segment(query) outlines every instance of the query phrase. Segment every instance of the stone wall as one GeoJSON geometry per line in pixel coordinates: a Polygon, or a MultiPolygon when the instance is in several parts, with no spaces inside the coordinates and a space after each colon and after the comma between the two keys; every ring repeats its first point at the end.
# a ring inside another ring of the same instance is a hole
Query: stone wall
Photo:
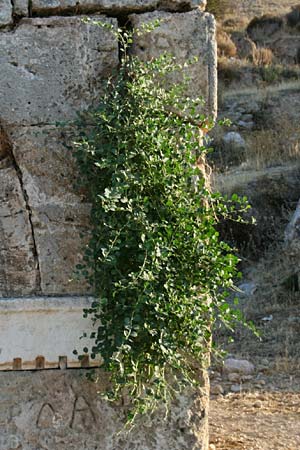
{"type": "MultiPolygon", "coordinates": [[[[86,286],[74,279],[74,267],[80,260],[82,245],[79,234],[87,232],[89,208],[84,199],[73,187],[74,171],[70,150],[65,148],[72,141],[66,130],[56,126],[56,122],[70,122],[76,117],[76,113],[96,104],[101,92],[101,83],[119,65],[118,43],[108,30],[83,22],[81,17],[55,16],[48,17],[23,18],[0,32],[1,61],[0,72],[0,91],[1,99],[0,122],[1,129],[0,140],[0,231],[0,296],[49,295],[80,295],[87,292],[86,286]]],[[[211,16],[196,9],[184,13],[160,11],[142,13],[159,5],[187,8],[199,2],[176,1],[171,2],[143,1],[116,2],[106,0],[99,3],[98,9],[117,14],[137,11],[141,13],[127,16],[134,26],[138,26],[143,22],[159,18],[163,21],[161,26],[145,38],[137,38],[133,50],[143,57],[152,57],[166,51],[174,53],[181,62],[196,56],[200,59],[188,69],[191,80],[191,93],[202,94],[207,101],[209,111],[214,113],[216,109],[216,66],[214,32],[214,22],[211,16]]],[[[58,3],[47,0],[39,2],[44,14],[49,13],[58,3]]],[[[97,16],[93,18],[118,26],[118,17],[97,16]]],[[[68,12],[69,3],[59,2],[61,14],[68,12]]],[[[34,11],[35,0],[31,4],[34,11]]]]}
{"type": "Polygon", "coordinates": [[[111,408],[95,394],[104,386],[91,384],[76,370],[59,370],[76,364],[71,358],[71,348],[78,348],[82,323],[81,306],[86,304],[88,291],[86,286],[74,276],[74,266],[80,262],[84,243],[81,236],[88,237],[90,205],[73,185],[76,169],[69,147],[73,140],[71,123],[77,113],[97,104],[101,91],[102,82],[119,66],[119,44],[108,30],[82,21],[84,14],[117,27],[126,23],[135,27],[146,21],[161,18],[163,23],[146,39],[136,38],[132,51],[144,58],[150,58],[164,51],[173,52],[181,62],[197,55],[199,62],[190,68],[191,94],[203,95],[207,102],[206,110],[212,114],[216,113],[216,57],[215,26],[213,18],[203,11],[206,0],[0,0],[0,284],[0,369],[18,372],[0,372],[0,450],[18,449],[27,450],[76,450],[127,450],[207,449],[207,378],[203,376],[203,391],[186,393],[174,403],[165,422],[160,414],[140,426],[137,432],[126,438],[115,434],[124,421],[126,406],[121,405],[111,408]],[[26,372],[22,369],[51,368],[58,370],[26,372]],[[59,127],[56,122],[66,122],[69,126],[59,127]]]}
{"type": "MultiPolygon", "coordinates": [[[[163,411],[154,418],[147,418],[128,435],[119,434],[124,425],[126,407],[119,405],[112,406],[100,398],[96,391],[105,387],[105,378],[101,377],[101,382],[97,385],[85,381],[85,372],[77,370],[57,371],[22,372],[15,376],[3,372],[0,377],[0,450],[23,450],[204,450],[208,449],[207,420],[207,391],[201,390],[179,398],[172,405],[169,413],[165,419],[163,411]]],[[[204,387],[207,381],[203,381],[204,387]]]]}

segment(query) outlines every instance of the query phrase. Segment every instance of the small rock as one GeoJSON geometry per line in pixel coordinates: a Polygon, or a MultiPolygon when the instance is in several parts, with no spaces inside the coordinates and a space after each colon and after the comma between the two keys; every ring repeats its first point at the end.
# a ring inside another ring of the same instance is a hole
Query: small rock
{"type": "Polygon", "coordinates": [[[246,382],[249,381],[253,380],[253,376],[251,375],[246,375],[242,376],[242,381],[246,382]]]}
{"type": "Polygon", "coordinates": [[[232,372],[234,373],[229,373],[227,378],[229,378],[227,379],[231,382],[237,383],[235,382],[240,382],[241,377],[242,376],[238,373],[232,372]]]}
{"type": "Polygon", "coordinates": [[[255,293],[257,289],[257,285],[255,283],[251,282],[246,282],[238,285],[238,289],[241,291],[243,291],[238,294],[240,296],[251,296],[255,293]]]}
{"type": "Polygon", "coordinates": [[[223,137],[223,142],[228,145],[236,148],[240,148],[244,149],[246,145],[246,143],[243,137],[237,132],[227,132],[223,137]]]}
{"type": "Polygon", "coordinates": [[[261,365],[268,366],[269,366],[269,360],[265,358],[261,360],[261,365]]]}
{"type": "Polygon", "coordinates": [[[232,358],[228,358],[230,359],[225,360],[223,370],[224,373],[239,373],[245,375],[250,375],[254,372],[255,368],[253,364],[247,360],[241,360],[232,358]]]}
{"type": "Polygon", "coordinates": [[[210,378],[213,379],[217,379],[221,378],[221,376],[220,372],[212,370],[211,369],[209,376],[210,374],[210,378]]]}
{"type": "Polygon", "coordinates": [[[210,444],[209,446],[209,450],[216,450],[216,446],[214,444],[210,444]]]}
{"type": "Polygon", "coordinates": [[[224,391],[223,387],[219,384],[215,385],[212,385],[210,390],[211,394],[216,395],[221,395],[225,392],[224,391]]]}
{"type": "Polygon", "coordinates": [[[234,386],[233,384],[230,388],[231,392],[237,393],[241,392],[242,388],[241,385],[234,384],[234,386]]]}
{"type": "Polygon", "coordinates": [[[250,130],[252,130],[254,126],[254,122],[246,122],[241,120],[238,122],[238,126],[245,129],[250,130]]]}
{"type": "Polygon", "coordinates": [[[243,114],[242,119],[244,122],[252,122],[253,120],[253,114],[243,114]]]}
{"type": "Polygon", "coordinates": [[[261,365],[259,365],[257,369],[258,369],[259,372],[263,372],[264,373],[269,371],[269,366],[261,365]]]}
{"type": "Polygon", "coordinates": [[[258,400],[252,405],[256,408],[261,408],[262,406],[262,402],[259,400],[258,400]]]}
{"type": "Polygon", "coordinates": [[[266,383],[266,381],[264,380],[256,380],[256,385],[264,386],[266,383]]]}

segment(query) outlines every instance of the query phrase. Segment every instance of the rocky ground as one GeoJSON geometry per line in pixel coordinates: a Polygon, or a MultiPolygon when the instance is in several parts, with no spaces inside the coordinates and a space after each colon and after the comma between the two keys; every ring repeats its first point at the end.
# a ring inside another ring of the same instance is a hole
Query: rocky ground
{"type": "Polygon", "coordinates": [[[221,396],[212,399],[211,404],[211,414],[213,418],[210,429],[211,437],[211,441],[210,449],[225,450],[296,450],[300,448],[300,393],[261,391],[254,390],[248,393],[234,394],[229,394],[225,397],[221,396]]]}
{"type": "MultiPolygon", "coordinates": [[[[272,290],[269,283],[267,293],[262,293],[263,286],[258,286],[258,282],[264,283],[267,275],[274,283],[275,276],[264,259],[265,267],[262,261],[251,271],[252,281],[240,284],[240,288],[244,290],[244,294],[240,294],[240,306],[248,320],[253,321],[258,332],[258,337],[241,326],[237,331],[234,342],[228,343],[229,334],[222,330],[215,333],[215,340],[228,351],[225,359],[213,358],[210,374],[211,384],[210,428],[211,450],[257,450],[300,450],[300,322],[299,309],[300,297],[297,285],[291,286],[284,285],[272,290]]],[[[279,263],[275,255],[273,261],[275,267],[279,263]]]]}
{"type": "Polygon", "coordinates": [[[218,19],[219,63],[219,116],[232,119],[231,128],[217,128],[211,137],[214,150],[210,162],[213,167],[213,188],[229,195],[236,193],[249,198],[256,224],[224,223],[221,227],[221,235],[236,248],[241,259],[240,267],[244,274],[237,293],[241,309],[248,320],[253,322],[260,337],[241,327],[237,330],[234,342],[229,343],[229,334],[223,330],[215,330],[215,341],[228,352],[225,361],[214,357],[211,369],[210,450],[300,450],[300,238],[298,217],[295,213],[300,196],[300,60],[297,55],[300,50],[300,1],[283,0],[245,0],[218,19]],[[297,4],[299,12],[298,23],[292,26],[288,14],[297,4]],[[269,19],[253,22],[253,17],[268,13],[269,19]]]}

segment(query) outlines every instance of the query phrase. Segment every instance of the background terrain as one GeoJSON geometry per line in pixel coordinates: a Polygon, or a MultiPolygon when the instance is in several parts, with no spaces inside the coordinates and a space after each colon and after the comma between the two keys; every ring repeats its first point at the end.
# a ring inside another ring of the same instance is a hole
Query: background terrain
{"type": "Polygon", "coordinates": [[[246,359],[255,366],[249,373],[236,369],[226,372],[221,360],[215,359],[211,371],[212,394],[211,415],[211,448],[220,450],[239,449],[283,449],[296,450],[300,448],[300,282],[300,239],[297,206],[300,196],[300,4],[296,1],[244,0],[238,3],[230,0],[218,1],[210,0],[207,7],[217,15],[218,27],[219,87],[219,116],[230,118],[232,123],[229,128],[216,128],[210,139],[214,151],[209,159],[213,169],[213,187],[227,194],[235,193],[249,197],[256,224],[223,223],[220,228],[220,233],[236,247],[240,256],[243,275],[237,294],[241,308],[247,319],[253,321],[260,334],[260,340],[244,328],[238,329],[234,342],[228,343],[228,334],[222,330],[216,331],[215,338],[234,360],[246,359]]]}

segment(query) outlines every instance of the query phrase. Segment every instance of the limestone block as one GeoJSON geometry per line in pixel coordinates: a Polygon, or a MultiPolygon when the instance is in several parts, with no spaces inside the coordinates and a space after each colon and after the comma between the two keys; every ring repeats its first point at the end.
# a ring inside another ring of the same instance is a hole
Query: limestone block
{"type": "Polygon", "coordinates": [[[208,450],[207,417],[208,398],[207,394],[208,386],[207,379],[203,385],[203,389],[192,393],[188,392],[174,401],[166,418],[163,413],[158,413],[153,417],[144,417],[129,435],[117,434],[123,427],[125,416],[125,408],[121,406],[113,406],[100,398],[99,394],[107,385],[107,378],[99,371],[99,381],[96,385],[85,379],[86,371],[57,371],[50,370],[45,371],[10,373],[4,372],[0,373],[0,450],[8,450],[20,448],[24,450],[36,450],[40,449],[55,450],[173,450],[208,450]]]}
{"type": "Polygon", "coordinates": [[[204,9],[206,5],[206,0],[78,0],[32,0],[32,9],[34,13],[43,13],[60,12],[64,10],[76,9],[76,11],[85,12],[92,12],[94,11],[114,14],[123,13],[123,14],[136,12],[138,13],[158,9],[162,9],[176,11],[198,8],[204,9]]]}
{"type": "MultiPolygon", "coordinates": [[[[1,55],[0,86],[1,107],[0,118],[8,124],[20,125],[24,124],[28,125],[52,123],[58,121],[74,119],[77,111],[85,109],[90,106],[98,99],[102,81],[118,66],[118,44],[110,31],[97,26],[84,24],[81,17],[53,17],[49,18],[22,19],[14,32],[1,33],[0,38],[1,55]]],[[[100,21],[117,24],[116,19],[108,19],[102,16],[100,21]]]]}
{"type": "Polygon", "coordinates": [[[13,8],[14,14],[18,16],[18,17],[23,16],[21,17],[26,17],[28,16],[29,4],[29,0],[14,0],[13,3],[13,8]]]}
{"type": "Polygon", "coordinates": [[[0,126],[0,296],[19,295],[28,295],[32,293],[36,290],[38,282],[38,276],[37,263],[34,253],[34,242],[30,220],[30,212],[28,208],[26,196],[22,182],[22,178],[15,164],[14,158],[8,137],[0,126]]]}
{"type": "Polygon", "coordinates": [[[3,26],[8,25],[12,23],[12,5],[11,0],[0,0],[0,27],[3,26]]]}
{"type": "Polygon", "coordinates": [[[215,116],[217,105],[217,60],[215,30],[215,22],[213,16],[207,13],[203,13],[199,10],[195,10],[187,13],[169,13],[159,11],[137,15],[134,14],[130,16],[130,20],[135,28],[140,28],[143,23],[151,22],[158,19],[161,20],[160,26],[150,33],[146,33],[140,36],[136,36],[133,47],[133,53],[145,60],[153,58],[165,53],[170,53],[175,56],[178,62],[183,63],[197,57],[198,61],[189,66],[186,70],[189,80],[189,94],[192,96],[203,96],[207,103],[207,111],[215,116]]]}
{"type": "Polygon", "coordinates": [[[157,0],[78,0],[32,0],[32,9],[34,13],[38,13],[38,12],[55,10],[60,11],[66,9],[71,8],[76,6],[79,10],[96,10],[102,12],[131,12],[135,11],[137,12],[151,10],[157,8],[159,1],[157,0]]]}
{"type": "Polygon", "coordinates": [[[78,279],[74,276],[75,266],[81,262],[85,242],[80,237],[82,233],[88,238],[88,233],[90,206],[86,201],[83,194],[77,191],[74,184],[77,174],[75,162],[72,158],[71,150],[64,147],[64,142],[71,143],[73,138],[65,135],[67,129],[46,126],[44,127],[18,127],[10,129],[10,138],[13,143],[15,158],[22,175],[23,185],[26,191],[31,212],[40,274],[40,290],[44,295],[67,294],[85,294],[89,289],[82,279],[78,279]]]}
{"type": "MultiPolygon", "coordinates": [[[[25,370],[30,370],[38,368],[59,368],[62,357],[66,368],[80,367],[81,363],[73,353],[75,348],[81,355],[84,346],[92,344],[89,338],[80,338],[85,331],[88,335],[95,330],[89,318],[83,318],[83,309],[91,306],[92,299],[81,297],[34,297],[30,298],[0,299],[0,370],[11,370],[16,369],[16,358],[19,362],[18,369],[25,370]]],[[[99,365],[99,360],[86,360],[85,365],[99,365]]]]}

